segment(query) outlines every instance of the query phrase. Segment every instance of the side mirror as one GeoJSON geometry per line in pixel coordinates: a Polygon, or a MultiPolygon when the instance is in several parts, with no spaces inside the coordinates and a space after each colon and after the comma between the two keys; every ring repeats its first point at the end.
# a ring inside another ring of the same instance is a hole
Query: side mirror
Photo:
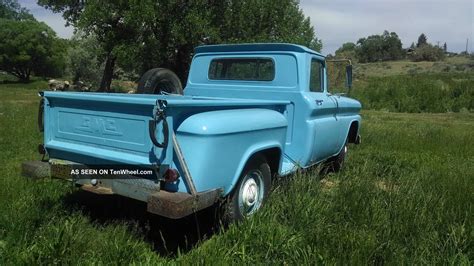
{"type": "Polygon", "coordinates": [[[349,92],[352,87],[352,65],[347,65],[346,68],[346,87],[348,88],[349,92]]]}
{"type": "MultiPolygon", "coordinates": [[[[353,67],[352,63],[350,59],[333,59],[331,60],[326,60],[327,63],[344,63],[344,65],[342,64],[336,65],[336,64],[331,68],[333,72],[329,71],[334,75],[334,81],[335,81],[339,80],[342,84],[342,78],[343,70],[342,66],[346,65],[346,73],[345,86],[347,90],[347,93],[338,93],[339,95],[348,94],[350,93],[352,86],[352,75],[353,67]]],[[[335,84],[337,84],[336,81],[335,84]]],[[[341,88],[336,88],[339,89],[341,88]]]]}

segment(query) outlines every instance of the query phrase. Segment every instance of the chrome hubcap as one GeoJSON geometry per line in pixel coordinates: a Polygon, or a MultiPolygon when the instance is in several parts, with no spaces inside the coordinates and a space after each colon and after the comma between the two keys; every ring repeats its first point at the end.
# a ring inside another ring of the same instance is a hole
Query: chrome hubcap
{"type": "Polygon", "coordinates": [[[258,171],[251,171],[245,176],[240,188],[239,199],[239,207],[241,212],[243,216],[248,216],[254,213],[258,209],[259,209],[262,203],[264,191],[263,190],[263,179],[261,175],[258,171]]]}
{"type": "Polygon", "coordinates": [[[243,203],[246,208],[251,208],[256,202],[258,198],[258,188],[257,184],[253,178],[249,178],[243,185],[243,189],[242,193],[243,203]]]}

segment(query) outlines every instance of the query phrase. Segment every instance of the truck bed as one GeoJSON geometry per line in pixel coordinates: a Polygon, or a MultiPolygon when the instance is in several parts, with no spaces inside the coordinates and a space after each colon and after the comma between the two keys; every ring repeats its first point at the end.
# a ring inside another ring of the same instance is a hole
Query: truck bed
{"type": "MultiPolygon", "coordinates": [[[[50,158],[63,159],[89,165],[108,164],[153,165],[170,164],[173,158],[171,144],[164,149],[154,146],[149,135],[149,121],[153,120],[157,107],[157,100],[166,101],[166,120],[169,124],[170,132],[175,130],[190,115],[211,111],[231,109],[261,108],[274,110],[283,113],[288,102],[284,101],[239,99],[166,95],[116,94],[69,92],[56,92],[46,91],[44,95],[45,102],[44,113],[45,127],[44,144],[50,158]]],[[[161,124],[156,128],[156,137],[160,142],[163,138],[161,124]]]]}

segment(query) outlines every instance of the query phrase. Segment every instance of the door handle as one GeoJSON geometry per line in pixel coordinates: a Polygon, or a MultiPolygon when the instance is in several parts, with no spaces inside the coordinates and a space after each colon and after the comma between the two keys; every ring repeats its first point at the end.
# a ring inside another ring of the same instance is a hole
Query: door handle
{"type": "Polygon", "coordinates": [[[324,101],[322,100],[316,100],[316,104],[320,106],[322,105],[324,101]]]}

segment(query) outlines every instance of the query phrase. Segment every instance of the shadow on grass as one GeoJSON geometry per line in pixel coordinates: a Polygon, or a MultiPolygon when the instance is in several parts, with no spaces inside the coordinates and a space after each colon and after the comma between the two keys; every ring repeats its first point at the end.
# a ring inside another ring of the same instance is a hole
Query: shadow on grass
{"type": "Polygon", "coordinates": [[[178,253],[185,253],[189,251],[204,240],[208,239],[219,230],[220,226],[217,217],[217,206],[214,206],[183,218],[175,220],[152,214],[147,212],[146,207],[146,203],[132,199],[115,195],[99,195],[80,190],[65,197],[64,200],[65,206],[71,210],[75,210],[79,209],[85,215],[95,222],[103,226],[114,223],[123,222],[130,226],[130,230],[138,230],[143,239],[152,245],[153,249],[162,256],[174,258],[178,253]]]}
{"type": "MultiPolygon", "coordinates": [[[[81,190],[79,190],[64,197],[64,204],[70,211],[79,210],[94,222],[100,225],[105,226],[109,224],[122,223],[129,225],[129,228],[132,232],[138,230],[139,235],[146,241],[151,244],[154,250],[162,256],[172,258],[178,256],[178,249],[180,253],[186,253],[225,228],[220,222],[218,214],[218,204],[181,219],[170,219],[154,214],[148,213],[146,203],[117,195],[99,195],[81,190]]],[[[325,167],[318,166],[309,168],[296,174],[312,174],[318,176],[318,179],[324,179],[331,170],[325,167]]],[[[291,179],[287,177],[280,177],[274,180],[273,187],[287,186],[291,179]]],[[[295,176],[295,174],[288,176],[291,177],[295,176]]]]}
{"type": "Polygon", "coordinates": [[[22,82],[15,80],[0,80],[0,84],[27,84],[31,82],[22,82]]]}

